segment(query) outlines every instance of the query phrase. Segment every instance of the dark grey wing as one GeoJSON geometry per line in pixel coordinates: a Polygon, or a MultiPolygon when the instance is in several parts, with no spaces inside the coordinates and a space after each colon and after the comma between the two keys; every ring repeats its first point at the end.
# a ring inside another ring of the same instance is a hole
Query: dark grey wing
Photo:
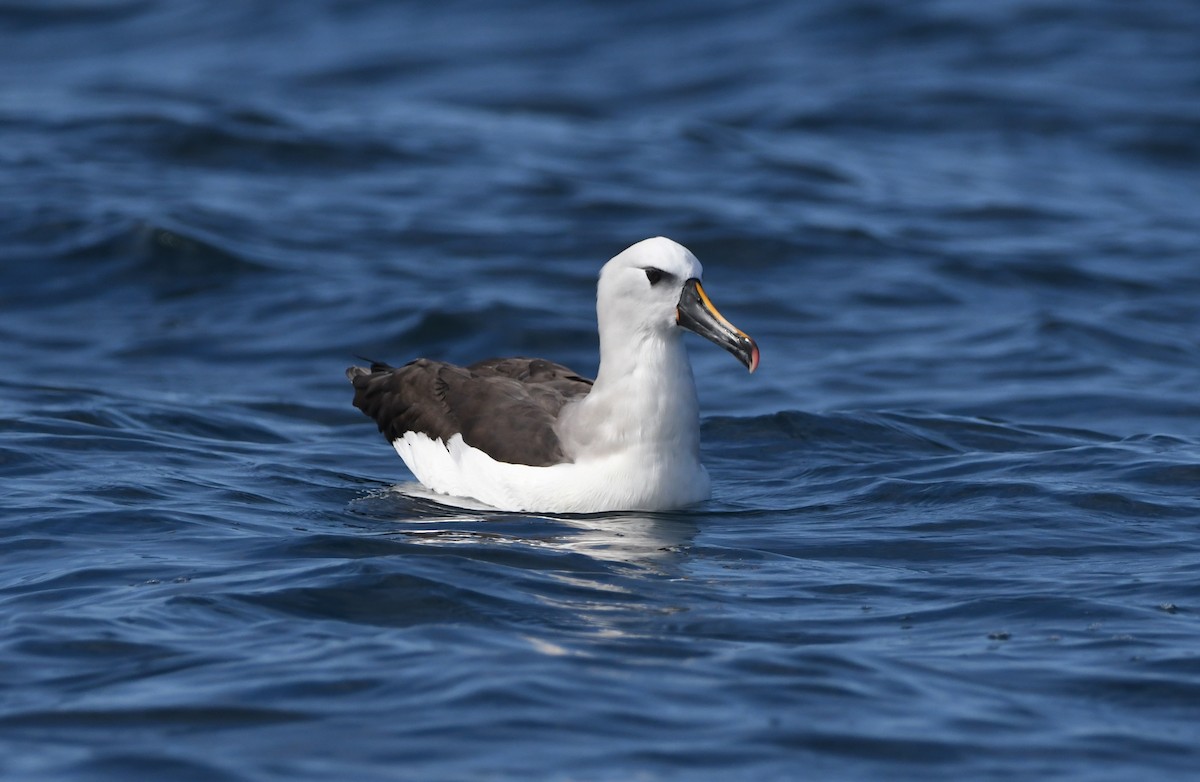
{"type": "Polygon", "coordinates": [[[368,369],[353,366],[346,371],[355,389],[354,405],[374,420],[389,442],[401,437],[408,431],[417,431],[445,441],[459,432],[466,443],[485,452],[498,461],[544,467],[567,461],[553,425],[565,402],[585,396],[592,384],[561,365],[534,359],[492,359],[465,368],[421,358],[397,369],[377,362],[368,369]]]}
{"type": "Polygon", "coordinates": [[[591,390],[592,381],[581,376],[565,366],[542,359],[530,358],[492,358],[470,365],[467,369],[477,376],[483,377],[492,375],[510,378],[519,382],[538,397],[545,395],[552,397],[543,401],[556,416],[564,402],[584,396],[591,390]],[[556,401],[554,397],[561,397],[561,401],[556,401]]]}
{"type": "Polygon", "coordinates": [[[390,442],[401,437],[408,431],[423,432],[434,438],[448,439],[460,430],[459,424],[445,404],[441,387],[445,382],[438,377],[444,372],[465,371],[447,364],[419,359],[399,368],[395,368],[381,362],[373,362],[369,369],[357,366],[349,367],[345,373],[355,389],[353,405],[377,423],[379,429],[390,442]]]}

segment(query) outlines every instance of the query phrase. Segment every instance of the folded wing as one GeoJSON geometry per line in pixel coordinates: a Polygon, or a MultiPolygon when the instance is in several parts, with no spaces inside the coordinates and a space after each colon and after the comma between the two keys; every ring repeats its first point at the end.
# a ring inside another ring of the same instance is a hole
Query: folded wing
{"type": "Polygon", "coordinates": [[[421,358],[397,368],[376,361],[370,368],[350,367],[346,373],[355,389],[354,405],[374,421],[390,443],[410,432],[419,432],[447,443],[454,434],[461,434],[466,444],[483,451],[497,461],[535,466],[547,466],[568,461],[553,425],[565,403],[587,396],[592,383],[566,367],[541,359],[507,358],[486,360],[464,367],[421,358]]]}

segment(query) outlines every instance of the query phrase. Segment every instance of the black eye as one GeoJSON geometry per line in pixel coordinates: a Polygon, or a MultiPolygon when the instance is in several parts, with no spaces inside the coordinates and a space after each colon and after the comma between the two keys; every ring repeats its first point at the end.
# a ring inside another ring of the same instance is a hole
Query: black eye
{"type": "Polygon", "coordinates": [[[664,272],[656,268],[651,267],[644,270],[648,280],[652,286],[657,284],[666,276],[664,272]]]}

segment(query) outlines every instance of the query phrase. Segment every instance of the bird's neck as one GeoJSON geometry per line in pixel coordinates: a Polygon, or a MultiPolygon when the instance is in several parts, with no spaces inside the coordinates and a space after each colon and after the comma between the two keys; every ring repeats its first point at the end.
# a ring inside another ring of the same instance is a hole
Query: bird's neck
{"type": "Polygon", "coordinates": [[[699,417],[697,396],[690,363],[680,333],[616,333],[610,329],[601,332],[601,360],[593,390],[567,414],[569,441],[577,453],[595,454],[643,446],[693,459],[698,458],[699,442],[699,417]]]}

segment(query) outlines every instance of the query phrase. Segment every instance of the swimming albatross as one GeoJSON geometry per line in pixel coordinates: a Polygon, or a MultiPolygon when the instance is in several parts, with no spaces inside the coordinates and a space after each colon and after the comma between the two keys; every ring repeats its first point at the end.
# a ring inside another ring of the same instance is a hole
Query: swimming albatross
{"type": "Polygon", "coordinates": [[[611,259],[601,270],[596,297],[601,359],[594,383],[563,366],[541,359],[519,358],[490,359],[464,367],[421,358],[396,369],[383,363],[350,367],[346,373],[355,390],[354,405],[373,420],[423,486],[442,494],[471,498],[502,510],[542,512],[593,512],[617,510],[670,510],[709,498],[710,479],[699,459],[699,412],[694,378],[681,336],[686,328],[727,349],[753,373],[759,362],[757,343],[722,317],[701,287],[702,266],[690,251],[669,239],[658,237],[638,242],[611,259]]]}

